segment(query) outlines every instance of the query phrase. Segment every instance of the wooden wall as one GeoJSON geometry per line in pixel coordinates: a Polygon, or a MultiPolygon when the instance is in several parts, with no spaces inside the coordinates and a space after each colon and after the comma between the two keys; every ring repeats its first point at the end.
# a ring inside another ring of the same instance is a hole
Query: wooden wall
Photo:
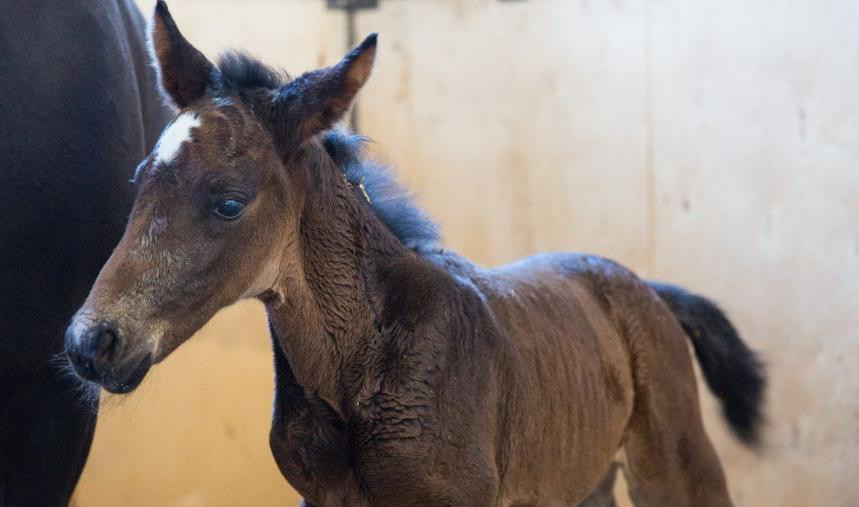
{"type": "MultiPolygon", "coordinates": [[[[848,1],[525,0],[381,0],[381,9],[358,15],[358,33],[380,32],[380,59],[360,102],[361,129],[375,140],[374,150],[393,165],[442,225],[446,244],[483,264],[496,265],[538,250],[592,251],[622,261],[643,275],[683,284],[720,301],[751,344],[762,352],[770,368],[767,444],[758,455],[741,448],[727,433],[710,394],[702,389],[707,425],[725,465],[734,498],[739,505],[851,505],[859,493],[859,309],[859,4],[848,1]]],[[[152,373],[138,393],[106,401],[93,450],[76,498],[76,505],[278,505],[297,499],[279,476],[266,445],[273,383],[269,343],[260,305],[248,301],[226,310],[152,373]]],[[[173,0],[170,7],[186,36],[211,56],[227,46],[243,47],[295,73],[337,60],[345,50],[344,17],[325,9],[322,0],[173,0]]]]}

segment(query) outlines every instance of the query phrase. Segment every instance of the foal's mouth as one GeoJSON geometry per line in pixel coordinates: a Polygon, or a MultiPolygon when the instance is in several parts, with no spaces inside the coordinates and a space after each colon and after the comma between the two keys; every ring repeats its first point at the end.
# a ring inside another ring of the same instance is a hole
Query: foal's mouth
{"type": "Polygon", "coordinates": [[[148,352],[137,360],[128,364],[121,361],[95,361],[77,347],[67,347],[67,356],[76,374],[85,381],[91,382],[100,386],[109,392],[115,394],[123,394],[131,392],[138,387],[150,369],[153,363],[153,354],[148,352]]]}
{"type": "Polygon", "coordinates": [[[78,312],[68,326],[65,336],[66,354],[76,374],[84,380],[99,385],[111,393],[120,394],[131,392],[138,387],[155,361],[154,353],[150,345],[151,341],[140,338],[147,333],[138,326],[123,325],[122,320],[99,315],[89,308],[78,312]]]}
{"type": "Polygon", "coordinates": [[[152,365],[152,353],[147,353],[135,366],[129,369],[124,378],[119,377],[111,368],[110,375],[102,375],[101,381],[97,382],[105,389],[114,394],[123,394],[128,393],[137,388],[145,377],[152,365]]]}
{"type": "Polygon", "coordinates": [[[93,382],[113,394],[126,394],[137,388],[145,377],[152,365],[152,354],[148,353],[131,367],[123,367],[119,368],[115,365],[109,365],[96,368],[90,363],[81,360],[70,352],[69,358],[77,375],[86,381],[93,382]]]}

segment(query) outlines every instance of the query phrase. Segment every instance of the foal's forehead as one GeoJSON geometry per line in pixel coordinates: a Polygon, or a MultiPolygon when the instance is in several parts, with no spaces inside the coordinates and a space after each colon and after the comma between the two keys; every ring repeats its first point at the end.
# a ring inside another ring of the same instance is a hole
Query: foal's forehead
{"type": "Polygon", "coordinates": [[[261,138],[261,126],[253,119],[252,114],[248,108],[234,101],[220,98],[212,100],[181,112],[164,130],[153,151],[152,162],[156,167],[160,165],[170,166],[176,161],[184,151],[192,151],[195,158],[229,160],[244,155],[253,154],[253,149],[261,138]]]}

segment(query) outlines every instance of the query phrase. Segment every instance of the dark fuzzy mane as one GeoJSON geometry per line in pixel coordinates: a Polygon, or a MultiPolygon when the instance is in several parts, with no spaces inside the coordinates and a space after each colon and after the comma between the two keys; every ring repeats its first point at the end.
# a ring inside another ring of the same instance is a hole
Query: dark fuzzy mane
{"type": "Polygon", "coordinates": [[[337,130],[330,130],[323,135],[323,146],[349,182],[356,186],[363,182],[377,216],[406,247],[423,254],[437,252],[441,249],[438,227],[414,202],[413,197],[407,189],[397,182],[387,167],[377,162],[365,160],[363,153],[364,137],[337,130]]]}
{"type": "Polygon", "coordinates": [[[246,53],[234,49],[223,53],[219,56],[217,65],[220,71],[220,78],[223,84],[229,88],[239,90],[256,88],[277,89],[290,81],[290,76],[284,71],[273,69],[246,53]]]}

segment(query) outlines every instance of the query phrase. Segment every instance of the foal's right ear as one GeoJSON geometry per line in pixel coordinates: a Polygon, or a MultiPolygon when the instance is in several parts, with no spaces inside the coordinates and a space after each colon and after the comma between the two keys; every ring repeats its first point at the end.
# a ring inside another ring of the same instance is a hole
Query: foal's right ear
{"type": "Polygon", "coordinates": [[[202,53],[191,45],[179,31],[164,1],[158,0],[151,24],[149,46],[163,92],[177,108],[184,108],[202,97],[208,87],[212,84],[215,68],[202,53]]]}
{"type": "Polygon", "coordinates": [[[274,122],[281,131],[277,137],[289,143],[300,144],[315,135],[330,128],[345,115],[362,86],[366,83],[371,73],[376,51],[377,35],[373,33],[335,65],[305,73],[283,87],[276,93],[273,111],[275,115],[274,122]]]}

